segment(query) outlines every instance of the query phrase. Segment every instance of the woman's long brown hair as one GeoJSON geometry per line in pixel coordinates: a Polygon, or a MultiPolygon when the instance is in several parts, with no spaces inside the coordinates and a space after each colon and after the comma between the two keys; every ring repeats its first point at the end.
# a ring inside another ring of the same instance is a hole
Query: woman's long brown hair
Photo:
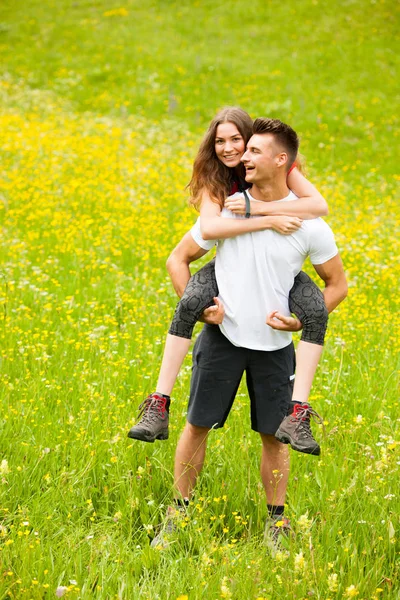
{"type": "Polygon", "coordinates": [[[304,155],[303,155],[298,152],[297,155],[295,162],[295,164],[299,171],[306,177],[306,161],[304,155]]]}
{"type": "MultiPolygon", "coordinates": [[[[253,121],[247,112],[237,107],[226,107],[219,112],[211,122],[201,144],[194,162],[192,176],[188,186],[191,195],[190,202],[197,209],[199,209],[203,193],[207,191],[212,200],[223,207],[225,199],[229,194],[234,180],[234,169],[225,166],[217,157],[215,150],[215,145],[216,133],[218,125],[225,123],[231,123],[235,125],[242,136],[246,145],[252,134],[253,121]]],[[[244,181],[244,169],[241,163],[236,174],[238,179],[244,181]]]]}

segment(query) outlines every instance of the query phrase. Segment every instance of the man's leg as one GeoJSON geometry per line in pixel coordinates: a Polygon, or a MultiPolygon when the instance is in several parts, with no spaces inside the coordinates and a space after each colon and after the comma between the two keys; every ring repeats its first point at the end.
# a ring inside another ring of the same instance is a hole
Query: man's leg
{"type": "Polygon", "coordinates": [[[246,369],[247,384],[251,402],[251,415],[252,429],[260,433],[262,443],[261,470],[261,476],[266,495],[266,500],[268,515],[265,532],[265,538],[272,551],[276,550],[281,535],[286,536],[290,527],[289,522],[284,516],[284,508],[289,472],[289,457],[287,447],[276,439],[274,434],[287,410],[290,401],[292,389],[291,380],[294,370],[294,347],[291,345],[275,351],[249,351],[246,369]]]}
{"type": "Polygon", "coordinates": [[[262,482],[265,490],[267,502],[268,506],[283,506],[285,502],[287,485],[289,474],[289,454],[287,446],[277,441],[273,435],[266,435],[261,433],[262,447],[261,465],[260,469],[262,482]]]}
{"type": "Polygon", "coordinates": [[[228,415],[239,386],[245,363],[246,351],[231,344],[220,331],[218,327],[206,325],[196,342],[193,352],[193,367],[188,412],[188,420],[178,443],[175,458],[174,477],[176,490],[174,505],[169,507],[160,532],[150,544],[154,547],[166,547],[170,544],[169,536],[177,530],[176,519],[181,518],[184,514],[204,462],[208,434],[211,429],[222,427],[228,415]]]}
{"type": "Polygon", "coordinates": [[[166,515],[162,524],[159,532],[154,538],[151,543],[152,547],[168,548],[174,535],[179,529],[179,523],[186,515],[186,510],[189,505],[190,496],[195,486],[197,478],[201,471],[203,466],[206,451],[207,437],[210,429],[205,427],[200,427],[194,426],[187,422],[178,443],[175,455],[174,475],[175,495],[174,502],[167,508],[166,515]]]}
{"type": "Polygon", "coordinates": [[[284,507],[286,496],[286,492],[289,474],[289,454],[287,446],[278,442],[274,436],[260,433],[262,443],[261,472],[261,476],[266,495],[268,515],[265,528],[264,537],[265,542],[274,556],[278,549],[287,544],[287,540],[291,530],[289,520],[284,517],[284,507]]]}
{"type": "Polygon", "coordinates": [[[203,427],[194,426],[187,422],[178,443],[175,455],[174,476],[175,488],[177,493],[176,496],[178,499],[189,500],[196,483],[197,478],[202,469],[205,457],[207,441],[207,437],[210,429],[203,427]]]}
{"type": "Polygon", "coordinates": [[[193,365],[187,422],[177,446],[174,472],[176,489],[181,498],[189,499],[204,462],[208,432],[213,428],[219,428],[223,426],[232,406],[244,369],[246,353],[243,349],[233,346],[221,332],[217,326],[206,325],[196,342],[193,352],[193,365]]]}

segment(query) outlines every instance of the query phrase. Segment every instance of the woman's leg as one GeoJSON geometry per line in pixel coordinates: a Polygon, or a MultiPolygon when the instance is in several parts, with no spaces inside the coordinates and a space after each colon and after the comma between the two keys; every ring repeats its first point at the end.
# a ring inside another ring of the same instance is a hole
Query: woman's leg
{"type": "Polygon", "coordinates": [[[183,362],[188,352],[194,327],[204,310],[213,305],[213,298],[218,295],[218,288],[215,276],[215,258],[190,278],[183,295],[177,306],[166,340],[163,358],[156,388],[156,392],[166,395],[170,395],[183,362]]]}
{"type": "Polygon", "coordinates": [[[296,354],[296,374],[291,404],[287,415],[279,427],[275,435],[279,441],[290,444],[293,449],[298,451],[316,455],[320,455],[320,447],[313,437],[310,425],[310,417],[312,416],[321,422],[323,421],[307,402],[316,370],[322,353],[328,318],[328,313],[321,290],[316,285],[303,271],[297,275],[289,296],[289,310],[296,315],[303,325],[302,337],[297,347],[296,354]]]}
{"type": "Polygon", "coordinates": [[[296,315],[303,325],[302,336],[296,351],[296,374],[293,393],[293,399],[300,402],[307,402],[309,397],[314,377],[323,349],[324,340],[328,321],[328,313],[322,292],[306,273],[300,272],[296,277],[289,295],[289,310],[296,315]]]}
{"type": "Polygon", "coordinates": [[[215,258],[192,276],[188,283],[184,293],[176,308],[166,341],[163,358],[159,374],[156,391],[148,396],[141,406],[140,421],[129,430],[128,437],[144,441],[152,442],[158,439],[167,439],[168,435],[170,395],[185,357],[190,347],[193,330],[196,323],[205,309],[213,305],[213,298],[219,294],[215,276],[215,258]]]}
{"type": "Polygon", "coordinates": [[[296,400],[300,402],[307,402],[308,400],[312,385],[316,370],[324,347],[322,346],[300,340],[296,350],[296,374],[294,382],[293,397],[296,400]]]}
{"type": "Polygon", "coordinates": [[[166,339],[163,357],[159,373],[158,381],[156,387],[157,392],[164,395],[170,396],[181,367],[184,360],[189,350],[191,342],[191,338],[179,337],[168,333],[166,339]]]}

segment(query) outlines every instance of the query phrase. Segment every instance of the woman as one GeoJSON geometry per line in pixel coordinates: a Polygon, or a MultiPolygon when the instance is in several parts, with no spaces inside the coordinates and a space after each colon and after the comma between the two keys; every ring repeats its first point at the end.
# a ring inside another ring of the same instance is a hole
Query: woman
{"type": "MultiPolygon", "coordinates": [[[[242,195],[234,195],[238,190],[244,192],[249,185],[245,182],[243,165],[240,161],[252,132],[252,120],[246,112],[238,108],[225,108],[213,119],[202,142],[194,163],[192,178],[189,184],[191,202],[200,212],[201,233],[205,239],[222,239],[271,228],[283,235],[289,235],[300,227],[303,219],[315,218],[326,214],[328,205],[314,187],[306,180],[295,166],[288,171],[287,186],[300,198],[284,203],[284,216],[282,202],[244,202],[242,195]],[[238,215],[258,215],[255,219],[220,218],[223,207],[238,215]]],[[[167,439],[170,396],[182,363],[189,349],[194,325],[206,308],[208,316],[218,308],[218,286],[215,278],[214,261],[211,261],[191,278],[176,309],[166,342],[163,360],[155,393],[151,394],[141,405],[141,421],[127,433],[132,438],[152,442],[156,439],[167,439]]],[[[303,323],[303,333],[296,352],[298,366],[293,395],[297,412],[302,414],[306,435],[311,435],[309,429],[309,416],[315,412],[306,404],[322,350],[327,323],[327,312],[321,291],[304,272],[300,272],[289,295],[289,309],[296,315],[297,319],[274,312],[268,315],[267,322],[274,329],[299,330],[303,323]]],[[[297,450],[319,454],[319,446],[311,436],[311,445],[307,450],[291,445],[297,450]]]]}

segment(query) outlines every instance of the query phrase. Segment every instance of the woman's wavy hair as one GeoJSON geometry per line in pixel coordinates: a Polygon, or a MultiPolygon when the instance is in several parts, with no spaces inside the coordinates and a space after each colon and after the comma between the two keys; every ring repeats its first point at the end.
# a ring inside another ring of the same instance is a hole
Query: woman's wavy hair
{"type": "MultiPolygon", "coordinates": [[[[224,165],[217,157],[215,150],[216,133],[218,125],[225,123],[231,123],[235,125],[242,136],[246,145],[252,135],[253,121],[247,112],[238,107],[226,107],[219,112],[211,122],[203,139],[194,162],[191,180],[188,185],[190,192],[190,203],[198,210],[200,206],[203,191],[207,191],[213,201],[223,207],[225,199],[229,194],[234,180],[234,170],[224,165]]],[[[241,163],[235,173],[240,183],[244,183],[245,168],[241,163]]]]}

